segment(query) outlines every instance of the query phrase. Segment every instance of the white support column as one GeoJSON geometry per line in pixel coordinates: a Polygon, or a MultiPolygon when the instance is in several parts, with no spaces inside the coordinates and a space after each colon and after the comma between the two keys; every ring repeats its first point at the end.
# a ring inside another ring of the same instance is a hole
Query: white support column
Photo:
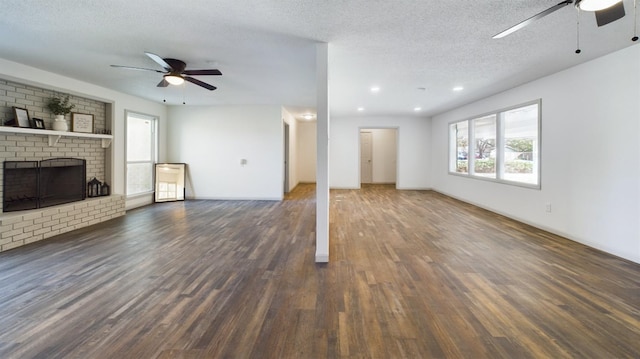
{"type": "Polygon", "coordinates": [[[318,263],[325,263],[329,261],[329,80],[328,57],[328,43],[316,44],[316,75],[317,97],[317,146],[316,191],[316,246],[315,261],[318,263]]]}

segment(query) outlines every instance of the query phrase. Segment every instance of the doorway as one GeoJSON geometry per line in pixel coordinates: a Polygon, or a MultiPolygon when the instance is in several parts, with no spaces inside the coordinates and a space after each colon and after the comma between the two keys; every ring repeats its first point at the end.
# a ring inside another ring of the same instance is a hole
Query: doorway
{"type": "Polygon", "coordinates": [[[360,184],[396,184],[397,180],[397,138],[398,128],[364,128],[360,130],[360,184]]]}
{"type": "Polygon", "coordinates": [[[290,183],[289,174],[289,163],[290,141],[290,128],[288,124],[283,119],[284,127],[284,135],[283,133],[284,139],[284,187],[283,191],[285,194],[289,192],[289,181],[290,183]]]}
{"type": "Polygon", "coordinates": [[[368,184],[372,183],[373,179],[372,146],[372,132],[367,130],[361,130],[360,135],[360,179],[361,184],[368,184]]]}

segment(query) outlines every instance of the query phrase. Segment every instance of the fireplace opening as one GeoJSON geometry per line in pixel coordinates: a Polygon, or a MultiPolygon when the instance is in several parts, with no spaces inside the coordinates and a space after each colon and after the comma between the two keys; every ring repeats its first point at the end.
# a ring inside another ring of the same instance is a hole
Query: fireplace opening
{"type": "Polygon", "coordinates": [[[82,159],[68,158],[56,158],[42,161],[5,161],[3,177],[3,212],[8,212],[47,207],[83,200],[86,198],[86,161],[82,159]]]}
{"type": "Polygon", "coordinates": [[[38,208],[38,171],[39,165],[37,161],[4,161],[3,190],[3,212],[26,210],[38,208]]]}

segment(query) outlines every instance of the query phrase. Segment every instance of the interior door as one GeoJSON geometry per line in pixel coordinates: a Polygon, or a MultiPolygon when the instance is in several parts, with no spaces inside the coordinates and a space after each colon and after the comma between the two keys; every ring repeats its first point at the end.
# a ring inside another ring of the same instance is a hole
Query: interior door
{"type": "Polygon", "coordinates": [[[367,184],[372,183],[373,179],[372,162],[372,132],[360,131],[360,175],[361,183],[367,184]]]}
{"type": "Polygon", "coordinates": [[[289,192],[289,181],[290,183],[289,174],[289,161],[290,143],[289,139],[290,133],[290,129],[288,124],[284,122],[284,148],[285,146],[284,155],[284,192],[285,194],[289,192]]]}

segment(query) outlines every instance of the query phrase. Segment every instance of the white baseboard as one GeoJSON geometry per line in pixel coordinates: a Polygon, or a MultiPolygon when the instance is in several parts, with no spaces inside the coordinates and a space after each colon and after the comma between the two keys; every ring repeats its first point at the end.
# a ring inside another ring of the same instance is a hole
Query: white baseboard
{"type": "Polygon", "coordinates": [[[402,190],[410,190],[427,191],[431,191],[434,189],[431,187],[398,187],[395,189],[402,190]]]}
{"type": "Polygon", "coordinates": [[[201,197],[199,196],[195,197],[191,196],[187,196],[186,199],[191,200],[208,200],[231,201],[282,201],[284,197],[261,197],[257,198],[253,197],[201,197]]]}

